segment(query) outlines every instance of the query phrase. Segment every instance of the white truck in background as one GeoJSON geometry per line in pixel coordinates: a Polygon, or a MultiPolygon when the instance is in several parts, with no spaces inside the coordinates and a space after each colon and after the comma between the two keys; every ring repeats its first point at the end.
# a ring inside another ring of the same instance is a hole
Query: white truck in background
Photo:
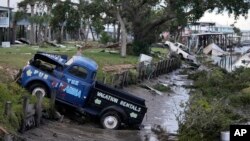
{"type": "Polygon", "coordinates": [[[184,59],[195,62],[195,56],[191,55],[188,50],[188,48],[184,45],[180,43],[177,42],[175,43],[168,41],[167,40],[164,44],[164,46],[169,48],[170,50],[170,51],[174,52],[179,55],[181,59],[184,59]]]}

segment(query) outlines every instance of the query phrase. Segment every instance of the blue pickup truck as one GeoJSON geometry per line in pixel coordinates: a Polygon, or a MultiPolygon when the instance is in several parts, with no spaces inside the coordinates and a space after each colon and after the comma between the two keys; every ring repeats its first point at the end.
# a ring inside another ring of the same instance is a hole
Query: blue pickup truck
{"type": "Polygon", "coordinates": [[[56,101],[69,105],[82,113],[86,113],[99,119],[102,126],[107,129],[116,129],[123,125],[136,126],[141,124],[147,109],[145,105],[145,100],[101,83],[96,81],[96,77],[98,66],[95,61],[85,57],[79,56],[74,56],[70,59],[64,55],[53,54],[42,52],[37,52],[34,56],[22,70],[18,81],[20,85],[30,91],[32,95],[36,95],[37,93],[41,93],[45,96],[50,97],[52,90],[56,91],[56,101]]]}

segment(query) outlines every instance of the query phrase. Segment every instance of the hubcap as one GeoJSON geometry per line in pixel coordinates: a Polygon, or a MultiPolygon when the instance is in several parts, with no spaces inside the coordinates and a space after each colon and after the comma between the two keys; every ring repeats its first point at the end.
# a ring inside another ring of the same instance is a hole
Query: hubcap
{"type": "Polygon", "coordinates": [[[104,119],[104,123],[106,127],[106,128],[111,129],[113,129],[117,126],[118,122],[117,118],[113,116],[108,116],[104,119]]]}
{"type": "Polygon", "coordinates": [[[32,91],[32,95],[35,96],[39,96],[37,95],[42,94],[42,96],[43,98],[46,94],[45,90],[42,88],[38,88],[40,87],[36,88],[32,91]]]}

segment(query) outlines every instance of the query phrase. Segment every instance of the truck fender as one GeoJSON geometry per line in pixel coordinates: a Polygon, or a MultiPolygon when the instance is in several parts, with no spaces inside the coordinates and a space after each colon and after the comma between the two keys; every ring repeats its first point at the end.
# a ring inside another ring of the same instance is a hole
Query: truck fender
{"type": "Polygon", "coordinates": [[[109,111],[115,111],[119,113],[117,114],[119,114],[123,117],[119,117],[121,118],[123,122],[127,122],[128,118],[128,117],[124,110],[121,108],[117,106],[110,106],[105,108],[100,112],[99,116],[103,115],[104,114],[109,111]]]}
{"type": "Polygon", "coordinates": [[[24,87],[27,88],[31,86],[29,85],[36,83],[40,83],[44,85],[48,91],[49,95],[51,91],[50,92],[50,87],[49,86],[46,82],[41,79],[33,79],[25,83],[24,87]]]}

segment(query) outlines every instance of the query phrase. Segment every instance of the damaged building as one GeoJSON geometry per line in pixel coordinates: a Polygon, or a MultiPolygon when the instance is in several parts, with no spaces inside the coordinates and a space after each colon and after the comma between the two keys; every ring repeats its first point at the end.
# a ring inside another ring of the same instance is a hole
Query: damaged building
{"type": "Polygon", "coordinates": [[[9,46],[11,38],[11,28],[10,30],[11,24],[11,14],[12,8],[0,6],[0,42],[2,46],[9,46]]]}

